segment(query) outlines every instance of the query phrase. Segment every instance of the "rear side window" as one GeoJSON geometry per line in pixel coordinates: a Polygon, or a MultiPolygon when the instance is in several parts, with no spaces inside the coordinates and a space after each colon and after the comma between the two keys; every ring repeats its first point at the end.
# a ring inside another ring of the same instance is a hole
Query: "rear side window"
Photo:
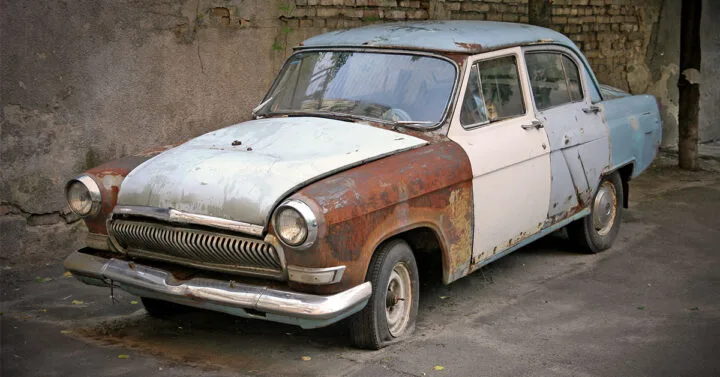
{"type": "Polygon", "coordinates": [[[570,58],[559,53],[530,53],[526,55],[526,62],[536,106],[538,110],[542,110],[568,103],[581,101],[583,97],[581,84],[578,67],[570,58]]]}
{"type": "Polygon", "coordinates": [[[517,64],[515,56],[508,56],[481,61],[473,65],[469,78],[468,84],[463,102],[460,119],[463,126],[470,126],[488,123],[525,114],[525,108],[518,73],[517,64]]]}

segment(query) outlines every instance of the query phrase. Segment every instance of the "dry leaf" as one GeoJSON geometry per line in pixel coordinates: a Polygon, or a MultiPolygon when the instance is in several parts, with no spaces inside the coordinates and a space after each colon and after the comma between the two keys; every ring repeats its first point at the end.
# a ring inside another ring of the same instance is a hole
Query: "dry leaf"
{"type": "Polygon", "coordinates": [[[66,271],[63,275],[63,277],[71,277],[73,276],[71,272],[70,271],[66,271]]]}
{"type": "Polygon", "coordinates": [[[47,312],[47,309],[41,309],[38,311],[43,312],[47,312]]]}
{"type": "Polygon", "coordinates": [[[441,371],[445,369],[445,367],[441,365],[435,365],[434,368],[434,370],[439,371],[441,371]]]}
{"type": "Polygon", "coordinates": [[[77,305],[85,304],[84,303],[84,301],[80,300],[72,300],[72,304],[77,305]]]}
{"type": "Polygon", "coordinates": [[[117,356],[119,357],[117,358],[122,359],[129,359],[129,355],[123,354],[121,354],[117,356]]]}
{"type": "Polygon", "coordinates": [[[134,301],[130,301],[130,304],[134,305],[138,304],[138,301],[132,300],[134,301]]]}
{"type": "Polygon", "coordinates": [[[73,332],[70,330],[61,330],[60,333],[63,334],[70,334],[73,332]]]}
{"type": "Polygon", "coordinates": [[[303,356],[300,358],[304,361],[310,361],[312,358],[309,356],[303,356]]]}

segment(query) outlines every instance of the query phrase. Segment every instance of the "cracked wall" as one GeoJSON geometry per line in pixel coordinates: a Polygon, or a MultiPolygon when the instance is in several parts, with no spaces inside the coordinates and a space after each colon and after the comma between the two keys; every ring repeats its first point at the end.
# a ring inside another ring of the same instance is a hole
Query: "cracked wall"
{"type": "Polygon", "coordinates": [[[90,167],[125,155],[176,142],[249,118],[249,110],[258,103],[282,62],[285,55],[270,48],[281,27],[278,6],[262,0],[200,1],[106,1],[86,0],[50,2],[38,1],[0,1],[0,77],[0,202],[1,264],[60,259],[84,239],[82,222],[67,218],[63,190],[64,182],[90,167]]]}
{"type": "MultiPolygon", "coordinates": [[[[438,19],[500,20],[526,22],[527,0],[462,1],[458,0],[395,1],[391,0],[210,0],[174,1],[126,0],[110,1],[84,0],[52,2],[31,0],[0,2],[0,75],[0,187],[0,230],[3,264],[57,260],[83,242],[84,225],[68,214],[63,195],[64,182],[86,169],[116,158],[160,146],[179,142],[214,129],[248,119],[252,108],[260,101],[286,56],[303,39],[330,30],[388,21],[438,19]]],[[[677,56],[679,49],[679,0],[554,0],[553,5],[553,28],[570,36],[584,50],[601,81],[636,93],[649,92],[661,98],[667,146],[677,136],[677,56]]],[[[702,135],[718,134],[717,89],[704,87],[701,120],[705,126],[702,135]]],[[[717,63],[717,56],[704,53],[711,65],[717,63]]],[[[717,52],[717,38],[708,40],[717,52]]]]}

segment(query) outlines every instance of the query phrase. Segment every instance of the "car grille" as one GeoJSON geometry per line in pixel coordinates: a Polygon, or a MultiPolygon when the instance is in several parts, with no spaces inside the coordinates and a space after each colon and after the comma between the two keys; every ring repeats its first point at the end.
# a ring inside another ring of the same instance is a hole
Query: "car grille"
{"type": "Polygon", "coordinates": [[[110,233],[116,243],[130,255],[172,262],[225,272],[264,276],[281,276],[284,268],[282,254],[272,245],[260,240],[198,229],[170,226],[165,224],[115,219],[110,222],[110,233]]]}

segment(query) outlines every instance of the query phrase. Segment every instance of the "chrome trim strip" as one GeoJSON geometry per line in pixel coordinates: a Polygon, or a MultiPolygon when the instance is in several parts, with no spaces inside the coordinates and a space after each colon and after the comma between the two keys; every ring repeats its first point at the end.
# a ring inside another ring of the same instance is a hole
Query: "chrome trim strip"
{"type": "Polygon", "coordinates": [[[137,257],[160,262],[164,262],[191,267],[208,271],[214,271],[223,273],[253,277],[268,278],[276,280],[284,281],[286,276],[285,272],[281,270],[276,270],[268,268],[249,266],[238,266],[204,262],[152,252],[140,249],[131,249],[126,252],[131,257],[137,257]]]}
{"type": "Polygon", "coordinates": [[[157,268],[117,259],[108,259],[75,251],[67,257],[64,263],[66,269],[79,277],[87,277],[102,280],[111,280],[113,284],[119,284],[122,289],[135,289],[151,291],[166,300],[184,302],[191,300],[208,308],[239,308],[250,309],[304,319],[317,320],[340,319],[361,309],[369,299],[372,292],[371,282],[366,282],[342,292],[328,296],[315,295],[274,289],[264,286],[258,286],[231,281],[206,278],[193,278],[186,280],[178,280],[170,272],[157,268]]]}
{"type": "Polygon", "coordinates": [[[263,236],[264,227],[259,225],[252,224],[204,215],[190,213],[173,209],[169,209],[143,206],[116,206],[112,213],[116,215],[128,215],[146,217],[177,224],[195,225],[206,226],[243,233],[259,237],[263,236]]]}
{"type": "Polygon", "coordinates": [[[288,199],[278,206],[274,212],[272,218],[272,223],[274,231],[278,236],[277,238],[284,244],[289,247],[301,250],[306,249],[313,245],[317,238],[318,228],[318,223],[317,218],[311,208],[302,201],[294,199],[288,199]],[[307,227],[307,235],[301,244],[295,245],[288,244],[280,235],[280,231],[276,225],[276,216],[283,207],[288,207],[297,211],[303,218],[307,227]]]}
{"type": "Polygon", "coordinates": [[[317,285],[333,284],[339,282],[342,278],[346,267],[345,265],[325,268],[313,268],[288,265],[287,267],[288,275],[288,279],[295,282],[317,285]],[[324,281],[316,279],[311,280],[307,278],[315,276],[319,276],[332,273],[330,280],[324,281]]]}
{"type": "Polygon", "coordinates": [[[66,202],[68,199],[68,190],[71,184],[76,181],[82,183],[87,188],[91,198],[92,203],[90,211],[84,215],[78,213],[73,210],[72,206],[70,206],[68,200],[68,206],[73,213],[83,218],[92,217],[96,215],[100,212],[101,208],[102,195],[98,184],[89,174],[83,174],[67,182],[65,189],[65,194],[66,202]]]}

